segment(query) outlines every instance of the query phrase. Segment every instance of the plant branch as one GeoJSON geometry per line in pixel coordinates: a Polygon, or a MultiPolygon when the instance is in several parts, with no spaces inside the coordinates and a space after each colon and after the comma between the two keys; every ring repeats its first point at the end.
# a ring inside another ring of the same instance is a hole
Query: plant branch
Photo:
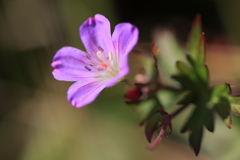
{"type": "Polygon", "coordinates": [[[172,119],[173,118],[176,116],[186,108],[190,105],[186,104],[182,106],[175,111],[170,115],[172,115],[172,119]]]}

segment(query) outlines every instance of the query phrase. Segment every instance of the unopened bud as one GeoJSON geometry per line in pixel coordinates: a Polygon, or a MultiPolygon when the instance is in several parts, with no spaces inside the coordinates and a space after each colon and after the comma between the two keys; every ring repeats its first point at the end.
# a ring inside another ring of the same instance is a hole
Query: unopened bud
{"type": "Polygon", "coordinates": [[[142,96],[142,92],[141,89],[140,89],[136,87],[132,87],[132,89],[131,87],[125,95],[125,99],[126,97],[130,102],[134,102],[140,100],[138,99],[142,96]]]}

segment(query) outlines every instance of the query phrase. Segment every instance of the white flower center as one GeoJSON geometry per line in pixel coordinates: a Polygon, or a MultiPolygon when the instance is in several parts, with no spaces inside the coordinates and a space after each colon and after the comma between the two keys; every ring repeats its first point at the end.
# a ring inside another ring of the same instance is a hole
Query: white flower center
{"type": "Polygon", "coordinates": [[[90,66],[85,66],[85,67],[88,71],[92,71],[94,72],[93,77],[102,79],[103,80],[107,80],[116,77],[119,73],[119,62],[117,61],[117,57],[113,57],[112,53],[110,51],[106,57],[104,53],[103,54],[103,50],[100,46],[99,49],[100,50],[96,53],[96,57],[92,57],[88,54],[87,53],[87,58],[92,62],[88,65],[90,66]]]}

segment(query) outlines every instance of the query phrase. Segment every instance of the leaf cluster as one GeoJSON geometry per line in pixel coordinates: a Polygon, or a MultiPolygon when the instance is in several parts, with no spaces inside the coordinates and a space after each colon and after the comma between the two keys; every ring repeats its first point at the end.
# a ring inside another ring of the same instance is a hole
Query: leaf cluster
{"type": "Polygon", "coordinates": [[[180,84],[182,91],[187,93],[179,102],[179,104],[190,105],[194,107],[193,111],[184,125],[181,130],[182,133],[189,131],[189,144],[193,149],[196,155],[199,153],[203,134],[204,126],[208,131],[213,132],[214,130],[214,114],[218,114],[225,122],[229,129],[231,128],[230,101],[230,93],[231,89],[229,84],[225,84],[212,87],[209,86],[209,74],[208,69],[204,62],[205,62],[205,34],[201,30],[201,24],[200,15],[197,15],[194,22],[189,36],[189,40],[187,45],[186,62],[181,61],[177,61],[176,65],[178,73],[171,77],[176,80],[180,84]]]}
{"type": "Polygon", "coordinates": [[[145,116],[140,125],[145,125],[145,135],[151,146],[155,146],[154,142],[159,142],[159,137],[162,138],[167,127],[172,128],[171,120],[187,107],[192,107],[192,111],[186,121],[181,130],[181,133],[189,132],[189,144],[197,156],[200,150],[203,134],[205,127],[210,133],[214,131],[214,118],[216,114],[222,119],[230,130],[232,126],[231,112],[237,115],[240,115],[240,98],[231,96],[231,89],[230,84],[226,83],[221,85],[214,86],[210,86],[208,68],[205,62],[206,49],[205,44],[205,35],[202,31],[201,22],[201,16],[197,15],[193,23],[188,39],[186,47],[182,47],[169,32],[165,32],[163,37],[158,39],[157,43],[152,48],[152,53],[153,61],[149,61],[149,56],[137,56],[141,60],[142,68],[145,72],[145,77],[148,77],[148,81],[134,84],[136,88],[141,92],[142,97],[138,97],[137,101],[132,101],[132,103],[137,104],[139,108],[145,108],[145,116]],[[167,113],[167,109],[172,106],[180,107],[176,111],[171,114],[167,113]],[[157,138],[152,143],[152,138],[155,131],[159,131],[160,128],[162,128],[157,138]]]}

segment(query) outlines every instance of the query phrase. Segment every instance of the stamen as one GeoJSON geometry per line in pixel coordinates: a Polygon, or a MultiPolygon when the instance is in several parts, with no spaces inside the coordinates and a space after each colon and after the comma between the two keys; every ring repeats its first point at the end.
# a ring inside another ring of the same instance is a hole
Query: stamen
{"type": "Polygon", "coordinates": [[[101,77],[101,74],[97,74],[99,73],[95,74],[92,76],[95,78],[101,77]]]}
{"type": "Polygon", "coordinates": [[[96,47],[100,50],[99,51],[103,52],[104,51],[100,46],[96,47]]]}
{"type": "Polygon", "coordinates": [[[89,67],[85,66],[85,70],[86,68],[88,71],[92,71],[91,70],[89,67]]]}
{"type": "Polygon", "coordinates": [[[110,51],[108,54],[109,57],[108,57],[111,62],[112,60],[112,53],[110,51]]]}
{"type": "Polygon", "coordinates": [[[98,58],[103,61],[104,59],[104,54],[100,51],[99,51],[96,53],[98,58]]]}
{"type": "Polygon", "coordinates": [[[91,56],[88,54],[86,55],[89,60],[90,60],[91,56]]]}
{"type": "Polygon", "coordinates": [[[92,63],[88,64],[91,66],[96,66],[96,64],[92,63]]]}

